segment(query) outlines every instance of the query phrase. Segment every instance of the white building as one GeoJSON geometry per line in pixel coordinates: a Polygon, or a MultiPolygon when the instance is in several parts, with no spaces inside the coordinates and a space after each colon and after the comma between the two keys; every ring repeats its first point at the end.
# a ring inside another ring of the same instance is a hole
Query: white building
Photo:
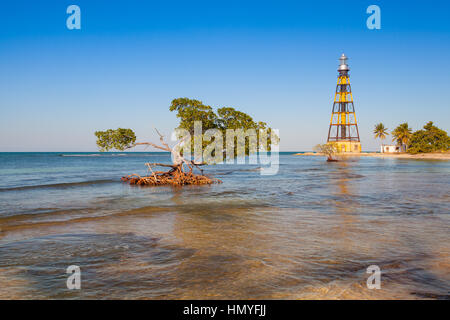
{"type": "Polygon", "coordinates": [[[400,152],[400,146],[392,145],[382,145],[381,148],[381,153],[393,153],[400,152]]]}

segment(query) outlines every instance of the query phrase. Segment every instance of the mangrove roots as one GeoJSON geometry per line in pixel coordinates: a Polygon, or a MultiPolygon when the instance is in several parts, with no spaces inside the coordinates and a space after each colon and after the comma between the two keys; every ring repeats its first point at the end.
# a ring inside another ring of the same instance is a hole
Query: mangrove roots
{"type": "Polygon", "coordinates": [[[137,174],[132,174],[121,178],[121,180],[133,185],[146,185],[150,186],[161,185],[181,186],[186,185],[201,185],[218,183],[222,183],[220,179],[211,178],[203,174],[201,169],[202,174],[194,174],[192,171],[192,166],[189,166],[190,170],[186,172],[183,169],[183,164],[176,165],[160,164],[147,164],[150,174],[146,176],[141,176],[137,174]],[[171,167],[170,171],[153,171],[151,166],[158,166],[171,167]]]}

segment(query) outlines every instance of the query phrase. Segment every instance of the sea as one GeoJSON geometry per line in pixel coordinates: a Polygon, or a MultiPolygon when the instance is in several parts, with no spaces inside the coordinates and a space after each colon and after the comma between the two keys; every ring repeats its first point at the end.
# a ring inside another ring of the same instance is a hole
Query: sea
{"type": "Polygon", "coordinates": [[[222,180],[220,184],[182,187],[160,186],[147,187],[130,185],[119,180],[127,174],[147,174],[146,162],[171,163],[169,153],[79,153],[55,152],[51,153],[0,153],[0,299],[450,299],[450,161],[360,157],[338,162],[326,162],[323,157],[303,156],[285,152],[279,153],[279,171],[273,175],[263,175],[264,166],[256,164],[218,164],[205,166],[205,174],[222,180]]]}

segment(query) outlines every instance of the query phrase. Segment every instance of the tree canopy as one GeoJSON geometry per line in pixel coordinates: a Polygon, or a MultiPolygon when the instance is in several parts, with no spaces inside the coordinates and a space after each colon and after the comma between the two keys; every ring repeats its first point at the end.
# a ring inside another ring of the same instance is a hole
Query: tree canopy
{"type": "Polygon", "coordinates": [[[206,130],[213,128],[217,128],[217,116],[214,112],[211,106],[205,105],[200,101],[186,98],[179,98],[172,100],[169,110],[177,112],[177,117],[181,119],[178,128],[187,129],[191,134],[194,134],[194,121],[201,121],[203,129],[206,130]]]}
{"type": "Polygon", "coordinates": [[[402,123],[393,130],[392,133],[393,140],[397,142],[398,145],[403,145],[408,146],[412,134],[412,130],[409,126],[408,123],[402,123]]]}
{"type": "MultiPolygon", "coordinates": [[[[194,140],[194,121],[202,121],[202,134],[211,129],[219,129],[225,138],[226,130],[233,129],[240,129],[244,130],[255,129],[258,141],[260,137],[260,130],[267,131],[267,151],[271,151],[271,144],[277,144],[279,141],[279,137],[275,136],[276,141],[272,141],[272,129],[264,122],[255,122],[252,117],[245,113],[237,110],[231,107],[227,107],[217,108],[217,114],[211,106],[203,104],[203,102],[198,100],[186,98],[179,98],[173,100],[169,109],[171,111],[177,111],[176,116],[181,120],[178,128],[188,130],[194,140]]],[[[252,150],[248,138],[245,142],[245,156],[261,149],[257,144],[257,150],[252,150]]],[[[238,155],[236,147],[237,143],[234,143],[235,149],[233,155],[236,156],[238,155]]],[[[224,149],[226,154],[226,141],[224,140],[223,151],[224,149]]],[[[207,145],[209,141],[203,141],[203,148],[207,145]]],[[[194,143],[190,144],[194,149],[194,143]]],[[[236,136],[235,142],[238,140],[236,136]]]]}
{"type": "Polygon", "coordinates": [[[136,139],[135,133],[130,129],[119,128],[114,130],[113,129],[109,129],[105,131],[96,131],[95,134],[97,138],[97,145],[102,152],[107,151],[114,149],[122,151],[129,148],[133,147],[135,143],[136,139]]]}
{"type": "Polygon", "coordinates": [[[252,117],[245,113],[237,110],[231,107],[226,107],[218,108],[216,114],[211,106],[204,105],[202,101],[186,98],[179,98],[173,100],[169,109],[171,111],[177,111],[177,116],[180,120],[179,128],[187,129],[193,134],[194,124],[195,121],[202,121],[202,124],[204,131],[212,128],[219,129],[240,129],[268,129],[266,123],[262,122],[255,122],[252,117]]]}
{"type": "Polygon", "coordinates": [[[373,132],[375,137],[375,138],[379,138],[382,140],[384,140],[389,133],[387,132],[388,130],[389,129],[385,127],[383,123],[380,123],[376,124],[373,132]]]}
{"type": "Polygon", "coordinates": [[[329,142],[325,144],[317,144],[313,149],[313,151],[326,155],[328,160],[333,160],[333,156],[340,152],[338,152],[337,144],[334,142],[329,142]]]}
{"type": "Polygon", "coordinates": [[[408,152],[411,153],[431,152],[446,151],[450,149],[450,138],[447,134],[447,132],[433,125],[433,122],[430,121],[424,126],[422,130],[415,131],[412,135],[410,141],[408,152]]]}
{"type": "MultiPolygon", "coordinates": [[[[228,129],[244,130],[254,129],[259,141],[260,135],[260,130],[267,131],[267,141],[266,150],[270,152],[272,143],[278,143],[279,139],[278,136],[272,136],[272,129],[268,127],[265,122],[255,122],[252,117],[245,113],[237,110],[231,107],[226,107],[218,108],[216,113],[211,106],[209,106],[198,100],[186,98],[177,98],[172,101],[169,110],[175,112],[180,121],[178,128],[187,130],[191,135],[191,139],[194,139],[194,125],[195,121],[201,121],[203,134],[210,129],[217,129],[222,133],[224,139],[228,129]],[[276,141],[272,141],[272,137],[275,137],[276,141]]],[[[118,150],[124,150],[133,147],[138,144],[145,144],[154,146],[158,148],[155,144],[147,142],[145,143],[136,143],[136,136],[132,129],[127,129],[120,128],[94,132],[97,138],[97,144],[101,151],[118,150]]],[[[261,149],[257,143],[257,150],[251,150],[250,139],[244,137],[245,141],[245,156],[261,149]]],[[[238,136],[234,136],[234,143],[235,149],[233,155],[235,157],[243,154],[238,154],[237,145],[238,136]]],[[[202,150],[211,142],[203,140],[202,150]]],[[[223,140],[223,150],[226,150],[226,139],[223,140]]],[[[194,148],[194,143],[191,143],[192,149],[194,148]]]]}

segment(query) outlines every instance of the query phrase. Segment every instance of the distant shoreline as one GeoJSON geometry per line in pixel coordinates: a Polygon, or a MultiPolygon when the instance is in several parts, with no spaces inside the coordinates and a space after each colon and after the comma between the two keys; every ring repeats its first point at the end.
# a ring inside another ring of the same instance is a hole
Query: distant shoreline
{"type": "MultiPolygon", "coordinates": [[[[371,152],[367,153],[357,153],[339,154],[335,157],[371,157],[386,158],[409,159],[420,159],[441,160],[450,160],[450,152],[444,153],[421,153],[417,154],[399,153],[382,153],[371,152]]],[[[300,156],[325,156],[324,154],[312,152],[308,152],[304,153],[297,153],[293,155],[300,156]]]]}

